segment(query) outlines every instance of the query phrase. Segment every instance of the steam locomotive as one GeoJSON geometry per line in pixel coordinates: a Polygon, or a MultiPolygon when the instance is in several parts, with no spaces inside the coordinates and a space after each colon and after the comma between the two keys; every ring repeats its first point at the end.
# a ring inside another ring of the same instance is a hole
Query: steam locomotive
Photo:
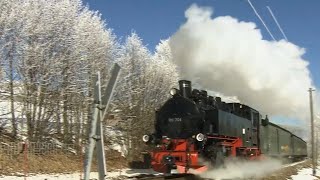
{"type": "Polygon", "coordinates": [[[159,172],[168,173],[175,169],[180,173],[188,173],[192,169],[199,172],[207,170],[206,162],[210,162],[210,166],[222,166],[226,157],[235,157],[249,159],[258,159],[263,154],[270,156],[284,157],[307,157],[306,142],[285,129],[270,122],[267,116],[263,119],[258,111],[246,105],[238,103],[226,103],[222,101],[220,97],[208,96],[207,91],[202,90],[192,89],[190,81],[182,80],[179,83],[179,89],[174,88],[170,90],[171,98],[166,101],[160,109],[156,111],[155,130],[154,134],[144,135],[141,139],[146,143],[154,146],[151,154],[151,165],[154,170],[159,172]]]}

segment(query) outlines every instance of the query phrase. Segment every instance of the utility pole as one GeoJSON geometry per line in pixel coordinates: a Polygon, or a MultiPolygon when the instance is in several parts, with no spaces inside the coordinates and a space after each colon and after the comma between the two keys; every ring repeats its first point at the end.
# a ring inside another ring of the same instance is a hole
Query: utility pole
{"type": "Polygon", "coordinates": [[[319,143],[318,138],[319,140],[318,135],[318,127],[316,130],[316,136],[315,134],[316,139],[315,142],[316,146],[315,144],[315,155],[316,155],[315,160],[316,164],[315,162],[317,168],[318,164],[318,149],[319,143]]]}
{"type": "Polygon", "coordinates": [[[312,157],[312,165],[313,170],[312,172],[314,177],[316,174],[315,160],[316,156],[315,154],[314,137],[314,122],[313,105],[313,100],[312,91],[315,91],[311,88],[309,88],[309,93],[310,105],[310,109],[311,125],[311,145],[312,155],[311,153],[312,157]]]}
{"type": "Polygon", "coordinates": [[[320,126],[318,122],[320,119],[320,117],[317,113],[315,123],[315,131],[316,135],[315,133],[316,141],[315,139],[316,146],[316,150],[315,148],[316,154],[316,167],[318,167],[318,162],[319,152],[318,154],[319,146],[319,133],[318,131],[320,130],[320,126]]]}

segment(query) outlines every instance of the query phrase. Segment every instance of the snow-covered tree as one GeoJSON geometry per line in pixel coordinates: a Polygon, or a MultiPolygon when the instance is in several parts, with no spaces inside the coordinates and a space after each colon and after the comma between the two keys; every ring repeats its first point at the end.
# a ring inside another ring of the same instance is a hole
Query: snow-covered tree
{"type": "MultiPolygon", "coordinates": [[[[20,83],[23,83],[23,93],[19,95],[23,98],[24,107],[24,111],[27,121],[29,138],[33,139],[37,139],[52,132],[56,127],[58,132],[61,132],[65,139],[70,141],[74,134],[78,136],[80,129],[80,123],[87,121],[89,117],[85,119],[87,112],[89,99],[92,99],[90,91],[92,85],[91,81],[91,76],[95,71],[100,70],[107,74],[115,53],[115,38],[111,30],[107,29],[105,24],[101,19],[98,13],[90,11],[87,7],[83,6],[81,0],[31,0],[19,1],[3,0],[0,5],[0,47],[1,67],[5,70],[10,70],[10,62],[15,63],[11,71],[18,74],[20,83]],[[62,126],[59,124],[62,119],[62,126]],[[53,126],[53,122],[57,123],[53,126]]],[[[6,80],[10,80],[10,76],[6,76],[6,80]]]]}
{"type": "Polygon", "coordinates": [[[156,51],[146,67],[146,81],[145,88],[143,96],[144,100],[143,105],[143,116],[145,119],[145,123],[143,124],[143,128],[149,131],[153,131],[154,124],[153,124],[155,117],[155,109],[157,109],[170,97],[169,90],[172,88],[177,86],[178,75],[175,64],[173,64],[171,50],[167,39],[159,43],[156,47],[156,51]]]}
{"type": "Polygon", "coordinates": [[[15,112],[16,110],[15,105],[14,82],[19,78],[17,72],[17,59],[20,55],[21,51],[21,31],[22,25],[21,18],[23,17],[22,8],[18,5],[12,0],[5,0],[0,2],[0,64],[3,74],[1,81],[5,87],[3,87],[3,90],[8,92],[9,96],[6,100],[10,101],[10,110],[11,118],[12,134],[15,138],[17,134],[17,125],[15,112]]]}
{"type": "Polygon", "coordinates": [[[178,76],[175,65],[172,62],[172,58],[170,48],[167,41],[163,41],[156,47],[156,52],[153,56],[144,45],[136,33],[132,33],[126,40],[126,41],[121,52],[121,57],[119,58],[119,62],[122,67],[122,71],[120,81],[118,82],[119,86],[117,87],[115,97],[113,103],[113,109],[121,110],[123,116],[122,118],[126,120],[127,128],[132,148],[129,151],[133,160],[139,157],[142,148],[140,140],[143,134],[151,132],[153,128],[155,109],[161,105],[170,95],[169,92],[170,88],[177,83],[178,76]]]}
{"type": "Polygon", "coordinates": [[[118,106],[127,107],[129,115],[130,111],[136,112],[135,109],[141,105],[140,101],[145,87],[144,86],[146,81],[145,72],[147,62],[151,60],[151,56],[147,48],[143,45],[141,40],[136,33],[132,33],[127,39],[123,48],[119,62],[122,69],[121,77],[119,83],[115,97],[117,103],[119,103],[118,106]]]}
{"type": "Polygon", "coordinates": [[[121,110],[122,115],[122,119],[126,120],[126,124],[129,136],[127,139],[131,141],[132,147],[129,151],[131,155],[138,155],[139,147],[138,142],[142,133],[145,122],[144,112],[145,102],[145,96],[144,96],[148,79],[146,71],[147,67],[151,62],[151,55],[147,48],[143,44],[141,39],[136,33],[132,33],[131,35],[127,37],[125,43],[122,48],[118,61],[122,69],[121,72],[121,77],[119,78],[118,87],[116,88],[115,95],[112,108],[115,109],[121,110]]]}
{"type": "MultiPolygon", "coordinates": [[[[154,109],[160,106],[169,96],[169,89],[177,85],[178,75],[175,66],[172,62],[172,56],[168,40],[162,41],[156,48],[156,52],[152,55],[137,34],[133,33],[127,37],[124,45],[119,45],[115,36],[111,30],[107,28],[99,13],[90,10],[82,4],[81,0],[26,0],[22,1],[2,0],[0,4],[0,68],[4,74],[1,80],[6,81],[8,85],[7,91],[10,95],[12,120],[13,134],[17,133],[17,123],[15,116],[15,105],[17,101],[23,104],[22,112],[27,122],[28,135],[30,140],[39,140],[46,135],[56,135],[62,138],[67,142],[79,142],[85,133],[87,137],[90,124],[93,99],[93,77],[97,71],[101,71],[102,83],[109,79],[109,71],[114,61],[118,62],[122,69],[112,102],[111,111],[121,110],[121,118],[127,122],[126,126],[128,138],[132,143],[131,153],[133,158],[139,157],[141,148],[141,135],[152,131],[154,119],[154,109]],[[20,84],[22,91],[18,95],[13,90],[16,84],[20,84]]],[[[102,93],[106,85],[104,83],[102,93]]]]}
{"type": "MultiPolygon", "coordinates": [[[[78,23],[76,23],[75,33],[76,33],[77,52],[79,57],[81,68],[79,67],[76,73],[77,81],[76,88],[81,89],[80,92],[86,97],[84,105],[87,111],[82,113],[86,114],[86,124],[90,125],[91,114],[92,104],[92,94],[94,82],[92,82],[93,76],[100,70],[103,86],[104,91],[105,83],[109,78],[109,70],[115,60],[118,56],[119,46],[114,35],[111,30],[106,28],[106,24],[102,21],[100,15],[96,12],[92,12],[86,7],[79,13],[78,23]]],[[[89,135],[90,127],[91,126],[87,126],[85,135],[89,135]]],[[[82,98],[78,100],[83,102],[82,98]]]]}
{"type": "Polygon", "coordinates": [[[152,66],[149,67],[149,76],[151,76],[149,83],[151,85],[148,87],[154,86],[153,91],[147,91],[151,93],[153,93],[149,95],[151,101],[156,107],[160,105],[166,100],[167,100],[170,95],[169,92],[171,88],[176,87],[179,79],[179,75],[176,66],[173,62],[171,50],[169,44],[169,39],[167,40],[161,40],[159,44],[156,47],[156,51],[154,55],[153,56],[153,61],[152,66]]]}

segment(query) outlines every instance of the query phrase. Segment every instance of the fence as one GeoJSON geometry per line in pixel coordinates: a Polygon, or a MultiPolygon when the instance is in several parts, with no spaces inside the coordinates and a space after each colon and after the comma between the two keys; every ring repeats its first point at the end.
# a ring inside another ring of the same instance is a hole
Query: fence
{"type": "Polygon", "coordinates": [[[26,149],[28,154],[37,155],[46,155],[51,154],[66,153],[70,153],[76,155],[77,153],[76,149],[76,145],[72,144],[60,144],[48,142],[27,142],[29,143],[21,142],[2,142],[0,139],[0,152],[4,154],[11,158],[23,153],[26,149]]]}

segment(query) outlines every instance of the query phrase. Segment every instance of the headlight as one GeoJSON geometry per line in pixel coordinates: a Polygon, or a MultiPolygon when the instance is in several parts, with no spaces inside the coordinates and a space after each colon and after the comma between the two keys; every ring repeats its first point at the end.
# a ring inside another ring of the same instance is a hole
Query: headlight
{"type": "Polygon", "coordinates": [[[173,87],[170,91],[170,94],[173,96],[177,94],[178,92],[178,90],[174,88],[173,87]]]}
{"type": "Polygon", "coordinates": [[[199,141],[203,141],[205,138],[204,134],[200,133],[196,135],[196,140],[199,141]]]}
{"type": "Polygon", "coordinates": [[[150,138],[150,136],[148,135],[144,135],[142,138],[143,142],[146,142],[144,143],[149,142],[150,138]]]}
{"type": "Polygon", "coordinates": [[[168,165],[174,165],[175,161],[173,156],[167,155],[168,156],[163,156],[163,162],[168,165]]]}

